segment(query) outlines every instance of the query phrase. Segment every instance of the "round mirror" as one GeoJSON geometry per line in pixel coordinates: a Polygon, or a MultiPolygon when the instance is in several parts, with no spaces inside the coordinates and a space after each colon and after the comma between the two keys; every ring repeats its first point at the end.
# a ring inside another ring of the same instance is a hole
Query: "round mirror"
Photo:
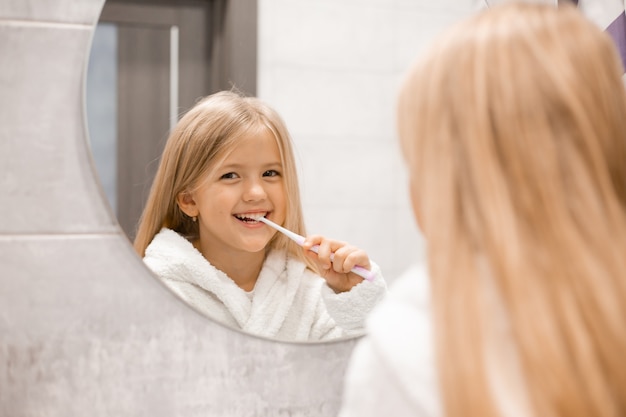
{"type": "Polygon", "coordinates": [[[199,1],[107,1],[93,38],[87,82],[87,111],[90,139],[98,172],[115,215],[132,241],[168,135],[180,117],[203,96],[233,87],[247,95],[260,97],[283,117],[293,141],[307,231],[343,241],[364,249],[380,268],[388,284],[411,265],[422,260],[422,243],[411,213],[403,164],[396,144],[394,116],[396,89],[403,71],[432,34],[461,16],[434,12],[439,19],[425,31],[412,18],[424,20],[425,12],[411,7],[390,7],[374,2],[362,5],[271,2],[199,1]]]}

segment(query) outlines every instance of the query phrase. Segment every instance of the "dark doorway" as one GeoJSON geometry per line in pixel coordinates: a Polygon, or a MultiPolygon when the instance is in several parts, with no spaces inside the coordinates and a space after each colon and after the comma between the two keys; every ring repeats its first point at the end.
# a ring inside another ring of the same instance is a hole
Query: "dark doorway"
{"type": "Polygon", "coordinates": [[[104,5],[95,35],[87,83],[88,122],[94,157],[107,196],[122,228],[132,240],[157,167],[159,158],[170,130],[181,115],[201,97],[217,91],[234,87],[248,95],[256,95],[256,56],[257,14],[256,1],[196,0],[108,0],[104,5]],[[111,67],[108,81],[98,80],[98,69],[111,67]],[[98,48],[102,40],[98,37],[108,38],[106,48],[98,48]],[[109,156],[98,155],[101,151],[109,156]],[[102,106],[109,100],[109,106],[102,106]]]}

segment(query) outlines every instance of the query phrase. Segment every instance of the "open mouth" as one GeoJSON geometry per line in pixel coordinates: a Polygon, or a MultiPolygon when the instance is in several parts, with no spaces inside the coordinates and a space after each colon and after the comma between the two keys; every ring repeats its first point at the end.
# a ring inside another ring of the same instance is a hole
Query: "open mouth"
{"type": "Polygon", "coordinates": [[[265,212],[260,212],[256,213],[249,213],[235,214],[234,217],[235,217],[239,220],[245,223],[258,223],[260,218],[264,217],[269,213],[265,212]]]}

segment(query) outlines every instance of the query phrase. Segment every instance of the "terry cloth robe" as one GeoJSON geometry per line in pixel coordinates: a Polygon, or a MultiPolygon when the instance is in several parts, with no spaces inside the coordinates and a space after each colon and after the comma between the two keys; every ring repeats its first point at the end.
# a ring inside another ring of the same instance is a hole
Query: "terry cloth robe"
{"type": "MultiPolygon", "coordinates": [[[[358,342],[353,351],[346,371],[342,401],[339,417],[377,417],[387,415],[397,417],[440,417],[444,415],[438,384],[431,304],[430,286],[427,265],[416,265],[394,280],[385,300],[378,305],[367,319],[367,335],[358,342]]],[[[503,342],[498,349],[487,351],[488,377],[500,417],[528,417],[533,415],[526,394],[517,360],[513,353],[513,338],[506,321],[498,320],[491,336],[503,342]]],[[[506,316],[505,310],[495,310],[495,316],[501,318],[506,316]]]]}
{"type": "Polygon", "coordinates": [[[146,249],[144,262],[170,289],[197,310],[212,319],[257,335],[281,339],[302,341],[319,340],[363,334],[365,317],[386,294],[387,288],[378,266],[372,263],[372,270],[375,276],[374,280],[361,282],[347,292],[337,294],[325,284],[325,280],[306,267],[304,263],[288,255],[287,251],[273,250],[268,253],[252,293],[247,293],[223,272],[214,267],[188,240],[173,230],[163,228],[154,238],[146,249]]]}
{"type": "Polygon", "coordinates": [[[442,412],[438,388],[432,330],[430,303],[430,292],[426,267],[417,267],[407,272],[393,282],[388,297],[372,312],[367,321],[367,336],[359,341],[354,349],[346,372],[340,417],[371,417],[385,415],[397,417],[413,416],[426,417],[442,417],[442,412]],[[369,390],[369,395],[363,395],[364,390],[369,390]]]}

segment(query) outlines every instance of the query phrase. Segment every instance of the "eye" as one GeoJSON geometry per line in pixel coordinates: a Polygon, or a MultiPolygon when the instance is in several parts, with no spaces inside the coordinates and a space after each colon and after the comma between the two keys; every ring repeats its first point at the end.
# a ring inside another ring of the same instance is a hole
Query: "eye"
{"type": "Polygon", "coordinates": [[[229,172],[229,173],[224,174],[219,178],[222,179],[234,179],[238,178],[238,176],[237,174],[233,172],[229,172]]]}
{"type": "Polygon", "coordinates": [[[275,177],[280,176],[280,173],[276,170],[268,170],[263,173],[263,177],[275,177]]]}

